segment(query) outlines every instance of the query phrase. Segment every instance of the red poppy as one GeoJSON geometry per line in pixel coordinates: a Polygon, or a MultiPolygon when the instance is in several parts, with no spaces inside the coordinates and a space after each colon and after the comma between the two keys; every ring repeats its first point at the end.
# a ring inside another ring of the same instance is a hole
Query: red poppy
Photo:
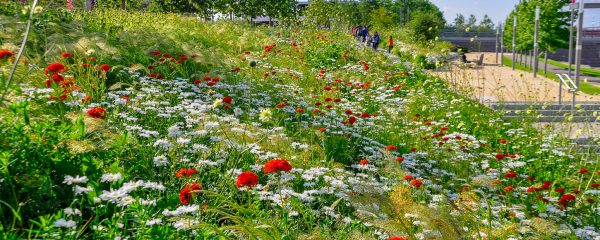
{"type": "Polygon", "coordinates": [[[105,119],[107,113],[105,109],[100,107],[95,107],[97,108],[93,108],[86,111],[88,112],[86,112],[90,117],[95,118],[105,119]]]}
{"type": "Polygon", "coordinates": [[[181,203],[185,205],[187,205],[188,204],[190,199],[192,196],[192,192],[202,190],[202,186],[200,184],[196,183],[191,183],[193,184],[188,184],[180,191],[179,198],[181,203]]]}
{"type": "Polygon", "coordinates": [[[81,101],[83,102],[87,102],[91,100],[91,96],[86,96],[82,98],[81,101]]]}
{"type": "Polygon", "coordinates": [[[508,143],[507,142],[507,140],[503,139],[502,139],[498,142],[502,144],[508,143]]]}
{"type": "Polygon", "coordinates": [[[55,83],[59,83],[64,81],[64,77],[62,75],[55,73],[53,74],[52,75],[52,79],[55,83]]]}
{"type": "Polygon", "coordinates": [[[588,172],[589,170],[586,168],[581,168],[579,171],[580,174],[584,174],[588,172]]]}
{"type": "Polygon", "coordinates": [[[233,100],[232,99],[230,96],[227,96],[223,98],[222,101],[223,103],[227,104],[231,104],[233,100]]]}
{"type": "Polygon", "coordinates": [[[292,167],[287,160],[281,159],[273,159],[264,164],[263,169],[264,174],[281,172],[282,171],[286,172],[291,171],[292,167]]]}
{"type": "Polygon", "coordinates": [[[62,72],[66,70],[65,66],[62,63],[56,62],[49,65],[48,64],[47,71],[54,73],[62,72]]]}
{"type": "Polygon", "coordinates": [[[397,156],[396,161],[401,163],[402,162],[405,160],[404,157],[400,157],[402,156],[398,157],[397,156]]]}
{"type": "Polygon", "coordinates": [[[324,128],[320,128],[319,130],[320,132],[324,132],[328,129],[324,128]]]}
{"type": "Polygon", "coordinates": [[[397,147],[392,145],[388,145],[386,148],[387,151],[397,151],[398,149],[397,147]]]}
{"type": "Polygon", "coordinates": [[[276,108],[282,108],[288,106],[288,104],[281,102],[282,103],[278,103],[275,107],[276,108]]]}
{"type": "Polygon", "coordinates": [[[176,177],[180,178],[181,177],[190,176],[198,172],[197,170],[193,169],[189,169],[183,168],[175,173],[176,177]]]}
{"type": "Polygon", "coordinates": [[[354,124],[357,120],[356,117],[352,116],[351,116],[348,121],[350,125],[354,124]]]}
{"type": "Polygon", "coordinates": [[[304,109],[302,108],[296,108],[295,111],[297,113],[303,113],[304,111],[304,109]]]}
{"type": "Polygon", "coordinates": [[[505,187],[503,191],[505,192],[503,193],[507,193],[515,190],[514,189],[512,186],[508,186],[506,187],[505,187]]]}
{"type": "Polygon", "coordinates": [[[153,50],[153,55],[156,56],[161,54],[160,51],[156,50],[154,52],[153,50]]]}
{"type": "Polygon", "coordinates": [[[1,50],[0,51],[0,59],[9,58],[13,56],[14,55],[11,51],[7,50],[3,50],[5,49],[1,50]]]}
{"type": "Polygon", "coordinates": [[[410,184],[412,186],[416,188],[421,188],[419,187],[423,184],[421,180],[417,179],[415,179],[411,181],[410,184]]]}
{"type": "Polygon", "coordinates": [[[528,188],[527,191],[528,193],[533,192],[539,191],[541,189],[534,186],[532,186],[528,188]]]}
{"type": "Polygon", "coordinates": [[[414,179],[414,177],[410,175],[405,175],[403,178],[404,181],[409,181],[414,179]]]}
{"type": "Polygon", "coordinates": [[[409,238],[405,238],[397,236],[393,237],[388,238],[388,240],[409,240],[409,238]]]}
{"type": "Polygon", "coordinates": [[[360,166],[361,165],[365,165],[369,164],[369,161],[367,159],[363,159],[359,161],[360,166]]]}
{"type": "Polygon", "coordinates": [[[413,147],[413,148],[410,149],[411,152],[415,152],[417,149],[413,147]]]}
{"type": "Polygon", "coordinates": [[[236,183],[236,187],[238,188],[245,187],[252,188],[258,184],[258,176],[256,173],[252,172],[242,172],[237,178],[236,183]]]}
{"type": "Polygon", "coordinates": [[[575,201],[577,197],[571,194],[566,194],[562,196],[558,202],[558,203],[563,209],[566,208],[568,204],[575,201]]]}
{"type": "Polygon", "coordinates": [[[496,154],[495,157],[497,160],[500,160],[504,158],[504,154],[496,154]]]}
{"type": "Polygon", "coordinates": [[[107,72],[110,70],[110,66],[107,64],[102,64],[101,67],[102,71],[107,72]]]}
{"type": "Polygon", "coordinates": [[[548,181],[544,181],[541,187],[541,189],[548,190],[549,190],[551,185],[552,185],[552,183],[548,181]]]}
{"type": "Polygon", "coordinates": [[[61,55],[62,58],[68,58],[72,57],[72,54],[71,54],[67,52],[63,52],[61,55]]]}
{"type": "Polygon", "coordinates": [[[517,177],[517,173],[515,173],[515,172],[511,170],[512,171],[507,172],[505,175],[506,178],[513,178],[517,177]]]}
{"type": "Polygon", "coordinates": [[[559,193],[564,193],[565,191],[565,189],[561,187],[559,187],[554,190],[559,193]]]}

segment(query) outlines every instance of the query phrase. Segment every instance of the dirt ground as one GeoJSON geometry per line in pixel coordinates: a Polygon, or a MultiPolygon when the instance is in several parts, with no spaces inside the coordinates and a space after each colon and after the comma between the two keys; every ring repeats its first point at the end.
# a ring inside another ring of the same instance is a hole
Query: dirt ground
{"type": "MultiPolygon", "coordinates": [[[[521,101],[544,102],[558,102],[559,83],[547,78],[540,76],[534,79],[532,73],[517,70],[513,71],[510,67],[496,65],[495,57],[495,53],[484,53],[484,66],[476,67],[469,67],[456,61],[450,68],[445,71],[438,71],[433,74],[448,81],[454,89],[464,94],[487,104],[491,102],[521,101]]],[[[589,95],[582,93],[577,93],[576,98],[577,102],[595,101],[600,103],[600,95],[589,95]]],[[[572,101],[573,93],[568,93],[567,89],[563,87],[562,99],[566,102],[572,101]]],[[[471,53],[466,55],[468,60],[476,60],[480,55],[480,53],[471,53]]]]}

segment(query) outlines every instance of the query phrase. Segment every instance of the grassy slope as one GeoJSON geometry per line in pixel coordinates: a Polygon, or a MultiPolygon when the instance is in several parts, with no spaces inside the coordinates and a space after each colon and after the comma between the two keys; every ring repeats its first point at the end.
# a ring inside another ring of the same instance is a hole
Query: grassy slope
{"type": "MultiPolygon", "coordinates": [[[[216,135],[240,142],[259,142],[265,151],[272,151],[290,160],[295,168],[326,167],[349,168],[367,153],[364,141],[344,135],[318,133],[319,125],[312,126],[313,119],[300,114],[281,113],[271,107],[282,100],[295,107],[312,106],[326,96],[342,97],[347,105],[336,107],[342,119],[346,109],[381,114],[381,118],[373,120],[374,126],[358,124],[350,133],[363,135],[386,145],[398,145],[399,151],[385,154],[403,154],[406,158],[404,165],[395,162],[394,155],[370,156],[374,165],[381,168],[372,177],[391,181],[393,190],[385,194],[355,194],[348,205],[339,204],[338,211],[356,220],[348,226],[312,211],[327,206],[338,206],[335,196],[323,196],[313,205],[295,204],[303,219],[288,219],[285,211],[237,192],[225,171],[234,168],[250,169],[251,164],[262,163],[255,155],[233,151],[222,144],[213,144],[205,138],[193,140],[219,150],[227,150],[231,156],[221,169],[204,172],[196,179],[208,184],[207,193],[215,196],[197,199],[211,210],[200,218],[207,227],[201,234],[226,236],[229,229],[265,238],[286,235],[291,238],[349,239],[362,237],[373,238],[376,231],[412,236],[423,233],[424,228],[413,224],[415,220],[425,222],[431,230],[450,238],[474,238],[481,232],[501,238],[519,234],[511,212],[493,212],[498,218],[487,215],[491,209],[473,207],[488,198],[523,213],[524,205],[539,204],[534,197],[521,193],[513,197],[500,193],[503,187],[510,185],[526,187],[529,183],[495,176],[494,171],[504,172],[512,161],[528,161],[527,168],[514,168],[521,175],[534,176],[541,180],[550,180],[572,189],[583,181],[567,177],[579,167],[574,165],[574,160],[540,146],[540,141],[554,149],[561,145],[557,139],[548,140],[524,123],[504,123],[498,114],[469,99],[453,94],[441,80],[430,78],[419,71],[391,65],[382,55],[352,48],[353,43],[341,33],[310,30],[245,29],[233,24],[199,24],[192,19],[183,19],[173,15],[127,14],[108,11],[82,17],[81,31],[70,31],[70,42],[58,34],[53,55],[65,50],[72,51],[84,58],[85,50],[96,49],[98,61],[118,65],[141,64],[140,72],[148,73],[147,65],[156,63],[151,51],[159,49],[163,52],[198,54],[197,65],[171,73],[167,82],[176,77],[195,79],[205,75],[204,71],[209,69],[224,82],[233,86],[253,79],[254,91],[225,87],[212,90],[203,87],[199,96],[203,101],[212,102],[219,98],[218,94],[235,96],[235,102],[245,113],[262,108],[272,108],[275,120],[255,126],[257,116],[241,115],[238,123],[221,118],[229,112],[206,114],[210,121],[220,121],[225,130],[216,135]],[[324,91],[323,86],[337,78],[349,81],[371,82],[373,87],[363,90],[324,91]],[[410,174],[424,178],[426,183],[423,189],[413,189],[401,178],[410,174]],[[272,100],[260,107],[247,100],[247,93],[267,94],[272,100]],[[511,153],[520,152],[525,160],[495,160],[496,151],[511,153]],[[248,57],[259,61],[258,68],[251,68],[241,60],[246,50],[253,51],[248,57]],[[276,42],[281,53],[263,53],[262,46],[276,42]],[[466,141],[449,139],[444,146],[440,132],[462,136],[466,141]],[[474,176],[489,176],[499,178],[500,183],[475,181],[474,176]],[[480,226],[487,218],[502,222],[503,227],[480,226]],[[297,52],[290,46],[289,38],[307,44],[297,52]],[[303,76],[299,79],[282,74],[288,66],[303,76]],[[292,141],[310,144],[307,151],[291,148],[292,141]],[[444,199],[436,208],[430,208],[426,203],[432,203],[433,195],[444,199]],[[369,62],[371,69],[367,72],[362,71],[361,61],[369,62]],[[275,134],[264,130],[276,126],[284,130],[275,134]],[[341,61],[340,56],[348,48],[349,62],[341,61]],[[253,137],[245,136],[239,128],[259,134],[253,137]],[[388,99],[403,98],[402,108],[388,99]],[[392,93],[386,90],[399,85],[406,86],[392,93]],[[445,199],[446,195],[460,194],[460,199],[445,199]],[[233,67],[241,67],[241,73],[228,73],[233,67]],[[322,68],[328,75],[324,80],[318,76],[322,68]],[[499,144],[500,139],[509,139],[510,145],[499,144]],[[366,212],[386,215],[373,217],[366,212]],[[277,70],[278,76],[265,75],[277,70]],[[352,210],[360,210],[366,215],[362,216],[352,210]],[[369,228],[362,221],[376,225],[369,228]],[[410,153],[413,147],[419,154],[410,153]],[[215,222],[218,216],[227,217],[215,222]]],[[[12,156],[27,165],[7,168],[5,184],[11,183],[22,188],[17,195],[11,193],[6,196],[31,200],[23,209],[23,219],[15,226],[6,225],[3,229],[18,229],[31,223],[40,234],[59,234],[52,226],[54,220],[65,215],[55,209],[69,207],[73,199],[71,187],[61,184],[64,175],[87,175],[99,192],[109,186],[96,180],[106,171],[120,171],[127,180],[145,179],[163,182],[170,190],[160,196],[158,206],[148,211],[139,206],[122,212],[129,216],[138,216],[145,221],[152,214],[178,205],[177,193],[185,181],[173,178],[170,173],[188,165],[181,162],[166,169],[157,168],[151,163],[156,153],[151,142],[127,133],[119,126],[125,122],[115,115],[122,108],[110,107],[109,125],[83,116],[80,111],[45,107],[45,100],[23,107],[13,101],[11,111],[2,112],[2,150],[2,156],[12,156]]],[[[81,223],[90,218],[95,226],[101,219],[113,233],[121,232],[116,223],[124,223],[133,229],[144,225],[131,220],[125,222],[109,208],[88,209],[93,205],[91,197],[79,201],[86,217],[81,223]]],[[[142,127],[157,130],[164,136],[169,127],[182,119],[164,119],[151,114],[138,114],[142,127]]],[[[142,228],[136,236],[186,237],[186,233],[167,228],[142,228]]],[[[163,96],[150,96],[152,100],[179,103],[178,96],[167,93],[163,96]]],[[[139,89],[139,80],[115,74],[120,81],[139,89]]],[[[541,237],[555,232],[534,229],[527,236],[541,237]]],[[[189,155],[194,159],[217,159],[216,153],[205,156],[189,155]]],[[[180,159],[182,151],[165,153],[172,159],[180,159]]],[[[91,231],[88,236],[109,237],[100,231],[91,231]]],[[[304,187],[301,181],[292,185],[297,192],[304,187]]],[[[32,61],[41,58],[34,52],[29,52],[32,61]]],[[[10,212],[3,208],[6,219],[12,219],[10,212]]],[[[106,96],[99,96],[94,102],[106,101],[106,96]]],[[[39,86],[42,79],[34,79],[31,83],[39,86]]],[[[20,202],[7,197],[11,205],[20,202]]],[[[548,192],[549,197],[558,197],[556,193],[548,192]]]]}

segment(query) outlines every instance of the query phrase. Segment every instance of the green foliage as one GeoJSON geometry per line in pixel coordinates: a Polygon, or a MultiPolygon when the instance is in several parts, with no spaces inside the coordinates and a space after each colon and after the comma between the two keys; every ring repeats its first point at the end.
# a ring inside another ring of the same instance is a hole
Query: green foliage
{"type": "Polygon", "coordinates": [[[478,27],[478,30],[481,31],[490,30],[494,29],[494,24],[487,14],[485,14],[484,17],[480,23],[478,27]]]}
{"type": "Polygon", "coordinates": [[[435,13],[419,11],[413,14],[410,22],[408,22],[406,27],[409,29],[409,33],[413,42],[421,43],[433,40],[440,35],[441,30],[445,24],[443,18],[439,18],[435,13]]]}
{"type": "Polygon", "coordinates": [[[455,28],[458,30],[456,31],[461,31],[465,29],[466,27],[465,22],[465,18],[463,14],[457,14],[457,15],[453,23],[455,28]]]}
{"type": "Polygon", "coordinates": [[[533,0],[529,1],[521,1],[506,19],[504,29],[504,40],[506,44],[512,42],[514,16],[517,16],[517,36],[516,41],[517,49],[522,50],[529,50],[533,49],[536,6],[540,6],[540,8],[539,45],[540,49],[554,52],[558,49],[568,47],[569,21],[570,13],[564,10],[567,2],[563,1],[554,1],[533,0]]]}
{"type": "Polygon", "coordinates": [[[390,29],[396,26],[397,26],[397,21],[394,17],[394,15],[382,7],[379,8],[372,11],[371,12],[370,17],[371,21],[372,29],[379,31],[390,29]]]}

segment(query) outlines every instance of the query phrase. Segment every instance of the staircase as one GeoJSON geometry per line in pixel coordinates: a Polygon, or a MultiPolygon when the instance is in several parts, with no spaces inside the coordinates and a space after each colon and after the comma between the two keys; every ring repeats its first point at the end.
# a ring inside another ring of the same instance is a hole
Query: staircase
{"type": "Polygon", "coordinates": [[[503,103],[495,103],[491,104],[491,108],[500,111],[504,114],[504,118],[508,120],[525,120],[530,119],[536,122],[564,122],[587,123],[592,123],[596,124],[600,123],[600,103],[593,103],[587,102],[576,105],[575,109],[572,109],[571,105],[559,105],[556,103],[539,103],[517,102],[505,102],[503,103]]]}
{"type": "Polygon", "coordinates": [[[596,155],[600,154],[600,143],[598,139],[600,136],[600,102],[585,102],[577,103],[574,110],[570,104],[569,105],[554,103],[509,102],[491,103],[490,107],[501,112],[505,120],[529,121],[543,125],[554,125],[558,132],[562,136],[571,138],[571,143],[578,153],[596,155]],[[594,130],[594,134],[585,136],[581,136],[572,133],[572,129],[585,128],[594,130]],[[565,127],[571,131],[560,130],[565,127]]]}

